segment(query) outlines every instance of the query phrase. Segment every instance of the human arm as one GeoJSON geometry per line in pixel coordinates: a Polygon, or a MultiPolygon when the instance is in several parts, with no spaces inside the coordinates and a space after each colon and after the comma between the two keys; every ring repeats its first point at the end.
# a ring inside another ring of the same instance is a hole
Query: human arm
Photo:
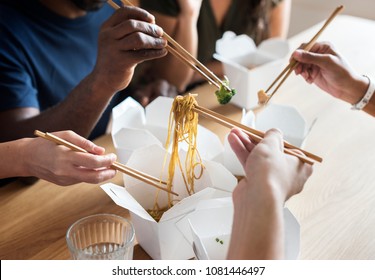
{"type": "Polygon", "coordinates": [[[290,21],[291,7],[291,0],[283,0],[272,9],[270,14],[269,25],[269,37],[278,37],[286,39],[288,33],[290,21]]]}
{"type": "Polygon", "coordinates": [[[132,77],[135,66],[143,61],[161,57],[166,54],[166,41],[161,38],[163,31],[154,24],[154,17],[145,11],[138,8],[124,7],[115,12],[112,17],[104,23],[99,33],[98,50],[97,60],[92,72],[77,85],[69,94],[66,99],[55,106],[41,112],[38,108],[25,106],[21,108],[9,109],[0,113],[0,128],[3,132],[0,137],[0,141],[6,141],[31,136],[36,128],[47,131],[71,129],[83,136],[87,137],[99,119],[114,94],[128,85],[132,77]]]}
{"type": "MultiPolygon", "coordinates": [[[[355,72],[334,48],[331,44],[324,42],[316,43],[309,52],[297,50],[292,54],[292,58],[298,61],[299,63],[295,70],[295,73],[302,76],[309,84],[313,83],[323,90],[335,97],[351,104],[356,104],[363,97],[369,86],[369,82],[367,78],[355,72]]],[[[369,102],[364,108],[363,110],[375,117],[375,98],[371,98],[369,102]]]]}
{"type": "Polygon", "coordinates": [[[305,182],[312,173],[311,166],[303,163],[297,158],[283,153],[283,143],[281,133],[274,129],[267,132],[263,140],[257,145],[253,144],[247,135],[235,128],[230,134],[228,139],[232,148],[245,170],[245,178],[240,181],[233,193],[234,213],[232,232],[228,255],[228,259],[282,259],[284,255],[284,227],[283,212],[284,202],[291,196],[300,192],[305,182]]]}
{"type": "MultiPolygon", "coordinates": [[[[157,24],[161,26],[166,33],[168,34],[193,56],[197,58],[198,42],[198,33],[196,28],[202,0],[179,0],[180,13],[175,17],[150,10],[151,13],[155,15],[157,24]]],[[[183,92],[190,83],[193,75],[194,71],[170,53],[162,59],[160,59],[153,61],[152,72],[157,74],[158,78],[167,80],[170,83],[176,86],[179,91],[183,92]]]]}
{"type": "Polygon", "coordinates": [[[51,182],[56,184],[65,186],[81,182],[94,183],[98,183],[113,178],[117,172],[109,167],[117,159],[114,154],[104,155],[105,149],[100,147],[71,131],[61,131],[53,134],[78,146],[88,151],[89,153],[76,152],[65,147],[46,140],[41,138],[25,138],[0,144],[0,152],[2,159],[0,162],[0,178],[13,177],[23,177],[34,176],[51,182]]]}

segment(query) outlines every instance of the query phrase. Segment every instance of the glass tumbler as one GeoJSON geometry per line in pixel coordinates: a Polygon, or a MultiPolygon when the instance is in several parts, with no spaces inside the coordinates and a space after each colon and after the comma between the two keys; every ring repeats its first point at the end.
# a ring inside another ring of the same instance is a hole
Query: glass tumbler
{"type": "Polygon", "coordinates": [[[66,234],[66,242],[73,259],[80,260],[129,260],[133,258],[133,253],[135,233],[132,223],[128,220],[119,216],[111,214],[97,214],[80,219],[70,226],[66,234]]]}

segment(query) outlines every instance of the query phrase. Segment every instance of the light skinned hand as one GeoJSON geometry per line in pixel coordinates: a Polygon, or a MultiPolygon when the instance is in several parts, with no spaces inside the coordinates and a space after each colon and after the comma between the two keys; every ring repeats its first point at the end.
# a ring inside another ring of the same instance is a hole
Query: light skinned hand
{"type": "Polygon", "coordinates": [[[303,163],[297,158],[283,153],[283,141],[281,133],[277,130],[273,129],[266,133],[263,140],[256,145],[250,141],[249,137],[238,129],[233,129],[228,137],[228,141],[241,163],[245,171],[245,178],[240,181],[233,193],[234,214],[231,238],[228,254],[228,259],[284,259],[284,225],[283,214],[284,202],[291,196],[300,192],[305,182],[312,172],[311,166],[303,163]]]}
{"type": "Polygon", "coordinates": [[[84,182],[96,184],[115,177],[116,171],[110,168],[111,164],[116,160],[116,154],[110,154],[104,155],[105,149],[96,145],[88,140],[71,131],[63,131],[51,133],[74,144],[88,151],[89,153],[76,152],[62,145],[57,145],[53,142],[40,138],[28,138],[24,145],[24,149],[20,152],[23,164],[23,176],[34,176],[51,182],[59,185],[66,186],[81,182],[84,182]]]}
{"type": "MultiPolygon", "coordinates": [[[[303,163],[296,157],[288,155],[283,152],[283,139],[280,131],[273,129],[266,132],[264,139],[256,145],[252,143],[248,136],[239,129],[233,129],[229,135],[228,140],[234,152],[243,166],[245,173],[244,183],[240,188],[236,188],[233,196],[237,196],[237,194],[252,188],[256,188],[260,193],[264,193],[273,199],[283,204],[288,198],[295,194],[299,193],[302,189],[305,182],[312,172],[311,166],[303,163]],[[246,190],[241,190],[241,188],[246,188],[246,190]]],[[[239,198],[246,198],[239,194],[239,198]]]]}
{"type": "Polygon", "coordinates": [[[347,62],[339,55],[331,44],[326,42],[315,43],[309,52],[298,49],[292,54],[292,58],[299,62],[299,63],[295,70],[295,73],[302,76],[309,84],[313,83],[323,90],[335,97],[350,103],[352,104],[358,102],[364,94],[368,86],[368,80],[351,69],[347,62]]]}

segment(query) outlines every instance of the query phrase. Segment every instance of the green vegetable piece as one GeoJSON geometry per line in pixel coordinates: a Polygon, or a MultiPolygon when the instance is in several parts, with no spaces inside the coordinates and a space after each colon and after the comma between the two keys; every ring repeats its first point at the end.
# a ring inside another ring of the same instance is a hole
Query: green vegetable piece
{"type": "Polygon", "coordinates": [[[224,244],[223,240],[221,240],[218,238],[215,239],[216,242],[221,244],[222,246],[224,244]]]}
{"type": "MultiPolygon", "coordinates": [[[[236,90],[234,89],[228,91],[224,85],[221,85],[219,90],[215,91],[215,94],[219,103],[223,105],[228,103],[231,99],[236,93],[236,90]]],[[[228,80],[224,80],[223,83],[227,86],[229,87],[229,82],[228,80]]]]}

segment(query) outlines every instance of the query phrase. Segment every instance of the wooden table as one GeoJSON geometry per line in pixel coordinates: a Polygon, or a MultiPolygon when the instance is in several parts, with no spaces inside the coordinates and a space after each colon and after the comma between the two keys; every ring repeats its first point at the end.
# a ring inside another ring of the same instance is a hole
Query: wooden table
{"type": "MultiPolygon", "coordinates": [[[[323,157],[325,162],[315,165],[315,170],[302,193],[292,198],[287,204],[301,224],[301,259],[375,259],[375,183],[375,119],[363,113],[351,111],[349,105],[334,99],[313,86],[307,84],[299,77],[291,76],[271,102],[294,105],[310,123],[318,118],[307,140],[305,149],[323,157]]],[[[128,217],[128,212],[114,204],[106,194],[96,185],[80,184],[69,187],[60,187],[44,181],[39,181],[31,186],[24,186],[18,181],[0,189],[0,259],[70,259],[69,253],[65,243],[65,233],[69,226],[81,217],[97,213],[112,213],[128,217]]],[[[370,35],[375,32],[375,22],[351,17],[339,16],[323,34],[322,40],[328,40],[334,43],[338,49],[358,71],[375,77],[375,37],[370,35]]],[[[237,120],[241,118],[241,109],[231,105],[219,106],[212,95],[213,88],[207,85],[193,90],[201,95],[197,99],[199,104],[219,112],[237,120]]],[[[290,39],[291,49],[297,48],[301,43],[309,40],[321,25],[318,25],[290,39]]],[[[222,137],[229,131],[224,128],[203,118],[200,122],[222,137]]],[[[97,144],[107,147],[108,152],[114,151],[111,139],[109,135],[97,139],[97,144]]],[[[134,259],[148,259],[147,255],[140,247],[136,245],[134,259]]],[[[111,181],[122,185],[121,174],[111,181]]]]}

